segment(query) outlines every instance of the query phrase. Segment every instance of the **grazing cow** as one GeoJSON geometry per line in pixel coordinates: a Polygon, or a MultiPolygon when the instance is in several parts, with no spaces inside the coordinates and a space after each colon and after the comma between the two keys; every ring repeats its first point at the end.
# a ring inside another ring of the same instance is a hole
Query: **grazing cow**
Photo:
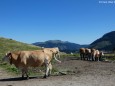
{"type": "Polygon", "coordinates": [[[85,60],[85,48],[81,48],[79,49],[81,60],[85,60]]]}
{"type": "Polygon", "coordinates": [[[49,54],[52,53],[48,51],[53,51],[54,57],[54,59],[60,63],[62,62],[55,57],[59,57],[60,59],[60,52],[58,47],[54,47],[56,48],[43,48],[43,49],[45,53],[49,54]]]}
{"type": "Polygon", "coordinates": [[[6,53],[5,58],[4,56],[3,60],[6,61],[10,62],[10,64],[14,64],[17,68],[21,69],[22,73],[22,78],[24,78],[25,73],[27,77],[27,79],[29,79],[28,72],[28,67],[37,67],[45,65],[46,69],[46,71],[44,77],[45,79],[48,75],[49,73],[50,75],[52,68],[51,62],[53,55],[53,51],[48,51],[52,54],[48,54],[46,53],[42,50],[37,50],[33,51],[18,51],[6,53]]]}
{"type": "Polygon", "coordinates": [[[100,61],[101,57],[105,54],[103,52],[95,49],[92,49],[92,61],[100,61]]]}

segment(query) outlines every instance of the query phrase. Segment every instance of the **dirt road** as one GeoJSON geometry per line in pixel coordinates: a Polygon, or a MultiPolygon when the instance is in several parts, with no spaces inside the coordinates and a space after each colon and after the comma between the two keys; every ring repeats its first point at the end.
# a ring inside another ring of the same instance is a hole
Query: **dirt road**
{"type": "Polygon", "coordinates": [[[0,86],[115,86],[115,63],[103,62],[92,62],[88,61],[74,60],[62,60],[64,61],[60,64],[55,64],[54,67],[56,67],[59,71],[64,72],[65,72],[66,75],[61,75],[60,73],[56,75],[51,75],[53,76],[46,78],[48,79],[43,79],[42,77],[38,76],[30,77],[30,79],[28,80],[23,80],[18,76],[13,76],[8,74],[4,71],[0,69],[0,86]]]}

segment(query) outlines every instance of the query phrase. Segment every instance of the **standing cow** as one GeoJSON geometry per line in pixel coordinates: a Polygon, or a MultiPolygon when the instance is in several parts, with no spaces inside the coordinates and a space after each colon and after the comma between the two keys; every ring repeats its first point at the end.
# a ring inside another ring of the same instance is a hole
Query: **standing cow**
{"type": "Polygon", "coordinates": [[[104,53],[101,51],[94,49],[92,49],[91,52],[92,57],[92,61],[100,61],[102,56],[104,56],[104,53]]]}
{"type": "Polygon", "coordinates": [[[85,60],[85,48],[81,48],[79,49],[81,60],[85,60]]]}
{"type": "Polygon", "coordinates": [[[85,57],[88,59],[86,60],[91,60],[91,49],[87,48],[85,48],[85,57]]]}
{"type": "Polygon", "coordinates": [[[84,59],[90,60],[91,58],[91,49],[85,48],[80,48],[79,52],[80,52],[81,61],[82,60],[86,60],[84,59]]]}
{"type": "Polygon", "coordinates": [[[22,73],[22,77],[23,79],[25,74],[27,77],[27,79],[29,79],[28,72],[28,67],[37,67],[45,65],[46,69],[46,71],[44,77],[45,78],[51,73],[52,67],[51,61],[53,56],[53,51],[50,51],[50,54],[45,53],[43,50],[37,50],[33,51],[22,51],[12,52],[6,53],[5,57],[3,59],[4,61],[8,61],[10,64],[14,64],[17,68],[21,69],[22,73]]]}

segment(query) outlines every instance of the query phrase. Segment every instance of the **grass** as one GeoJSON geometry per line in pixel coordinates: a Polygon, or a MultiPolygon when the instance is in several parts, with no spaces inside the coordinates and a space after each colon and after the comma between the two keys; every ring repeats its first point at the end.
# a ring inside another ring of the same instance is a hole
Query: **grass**
{"type": "Polygon", "coordinates": [[[65,54],[61,55],[61,59],[60,57],[61,60],[68,59],[80,59],[80,57],[79,53],[74,53],[73,55],[71,54],[65,54]]]}
{"type": "Polygon", "coordinates": [[[106,59],[104,60],[115,61],[115,54],[113,53],[108,53],[110,54],[105,54],[104,58],[106,59]]]}

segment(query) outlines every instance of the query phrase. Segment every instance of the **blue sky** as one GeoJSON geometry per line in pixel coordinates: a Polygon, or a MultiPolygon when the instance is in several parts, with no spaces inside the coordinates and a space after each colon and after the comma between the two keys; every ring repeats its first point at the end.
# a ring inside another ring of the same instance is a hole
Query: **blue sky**
{"type": "Polygon", "coordinates": [[[99,3],[99,1],[114,1],[112,0],[0,0],[0,37],[3,37],[15,39],[15,40],[23,42],[28,43],[40,42],[50,40],[59,40],[68,41],[80,44],[89,44],[93,42],[95,40],[103,36],[104,34],[115,30],[115,3],[99,3]]]}

